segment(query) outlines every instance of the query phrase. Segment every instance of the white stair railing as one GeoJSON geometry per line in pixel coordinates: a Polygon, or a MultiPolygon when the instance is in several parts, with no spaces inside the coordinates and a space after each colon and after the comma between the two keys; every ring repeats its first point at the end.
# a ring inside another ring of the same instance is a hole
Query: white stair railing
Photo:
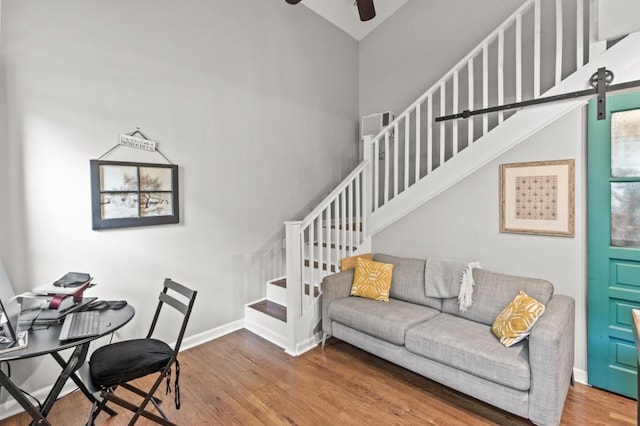
{"type": "Polygon", "coordinates": [[[585,49],[589,40],[589,31],[585,31],[583,23],[585,10],[589,10],[589,0],[530,0],[525,3],[446,74],[368,143],[364,143],[365,158],[372,158],[373,188],[373,210],[375,211],[456,156],[461,150],[475,142],[516,112],[512,111],[471,117],[464,120],[434,122],[435,117],[456,113],[463,109],[471,110],[540,97],[541,93],[551,88],[585,64],[585,49]]]}
{"type": "Polygon", "coordinates": [[[321,291],[319,287],[323,277],[338,271],[340,259],[350,256],[365,240],[367,233],[367,214],[371,210],[370,203],[369,161],[363,161],[310,213],[301,221],[285,222],[286,238],[287,310],[288,336],[288,351],[295,353],[298,341],[296,326],[302,315],[317,299],[321,291]]]}

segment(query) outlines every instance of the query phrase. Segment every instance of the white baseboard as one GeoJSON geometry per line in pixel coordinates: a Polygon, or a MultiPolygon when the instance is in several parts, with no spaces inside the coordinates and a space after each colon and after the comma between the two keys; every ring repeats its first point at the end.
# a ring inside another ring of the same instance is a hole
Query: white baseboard
{"type": "Polygon", "coordinates": [[[588,376],[586,371],[582,369],[574,368],[573,370],[575,382],[580,383],[586,385],[588,385],[588,376]]]}
{"type": "Polygon", "coordinates": [[[184,338],[181,348],[181,351],[186,350],[216,339],[225,335],[239,330],[244,328],[244,320],[241,319],[221,326],[216,328],[199,333],[195,335],[184,338]]]}
{"type": "Polygon", "coordinates": [[[315,349],[319,344],[321,340],[321,333],[312,336],[304,341],[299,343],[296,347],[296,351],[295,353],[285,350],[286,353],[292,356],[299,356],[310,350],[315,349]]]}
{"type": "MultiPolygon", "coordinates": [[[[216,339],[232,332],[242,329],[244,326],[244,320],[238,320],[219,327],[199,333],[195,335],[184,338],[180,351],[186,350],[216,339]]],[[[0,421],[25,411],[12,397],[8,396],[9,400],[0,405],[0,421]]],[[[48,386],[29,393],[43,402],[46,398],[52,386],[48,386]]],[[[60,396],[64,396],[78,389],[72,381],[68,381],[61,392],[60,396]]],[[[6,391],[2,391],[0,395],[7,395],[6,391]]]]}

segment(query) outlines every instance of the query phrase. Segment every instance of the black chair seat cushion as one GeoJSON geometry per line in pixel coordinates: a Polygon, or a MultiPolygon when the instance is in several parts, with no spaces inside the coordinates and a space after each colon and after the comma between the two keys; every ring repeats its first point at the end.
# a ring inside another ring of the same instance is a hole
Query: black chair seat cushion
{"type": "Polygon", "coordinates": [[[103,388],[109,387],[145,376],[152,373],[161,371],[170,360],[174,352],[170,346],[158,339],[135,339],[126,341],[118,342],[101,347],[93,353],[89,362],[90,366],[90,376],[94,385],[103,388]]]}

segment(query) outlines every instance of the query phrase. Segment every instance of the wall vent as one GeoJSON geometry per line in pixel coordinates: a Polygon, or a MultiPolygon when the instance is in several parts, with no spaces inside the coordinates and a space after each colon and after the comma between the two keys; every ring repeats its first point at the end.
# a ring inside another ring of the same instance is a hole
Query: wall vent
{"type": "Polygon", "coordinates": [[[364,116],[361,119],[361,137],[368,136],[375,136],[378,134],[393,121],[394,117],[393,113],[390,111],[384,112],[376,113],[364,116]]]}

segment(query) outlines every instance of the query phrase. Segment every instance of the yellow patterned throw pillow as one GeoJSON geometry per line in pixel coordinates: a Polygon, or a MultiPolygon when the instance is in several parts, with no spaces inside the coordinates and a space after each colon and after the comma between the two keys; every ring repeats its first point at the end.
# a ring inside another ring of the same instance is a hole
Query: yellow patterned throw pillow
{"type": "Polygon", "coordinates": [[[509,303],[497,317],[492,326],[492,331],[500,340],[505,347],[509,347],[526,338],[530,333],[536,322],[545,311],[545,306],[536,300],[528,296],[524,291],[520,291],[518,295],[509,303]]]}
{"type": "Polygon", "coordinates": [[[359,258],[355,269],[353,282],[350,294],[353,296],[363,297],[380,301],[389,301],[389,292],[391,285],[393,264],[387,264],[359,258]]]}
{"type": "Polygon", "coordinates": [[[372,260],[372,253],[365,253],[367,254],[362,254],[344,258],[340,260],[340,271],[344,271],[356,268],[358,259],[361,258],[368,260],[372,260]]]}

